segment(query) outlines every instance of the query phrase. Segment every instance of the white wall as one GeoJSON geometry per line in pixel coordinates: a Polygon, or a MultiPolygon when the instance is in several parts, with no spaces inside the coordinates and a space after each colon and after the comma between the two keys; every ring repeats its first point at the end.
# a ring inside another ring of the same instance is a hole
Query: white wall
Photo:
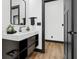
{"type": "Polygon", "coordinates": [[[5,33],[6,31],[7,26],[10,24],[10,0],[2,0],[2,33],[5,33]]]}
{"type": "Polygon", "coordinates": [[[45,3],[45,39],[48,40],[60,41],[64,41],[64,27],[61,25],[64,24],[64,6],[63,2],[64,4],[63,0],[55,0],[57,1],[53,1],[51,2],[45,3]],[[50,37],[53,36],[53,38],[50,37]]]}
{"type": "MultiPolygon", "coordinates": [[[[38,18],[34,21],[36,22],[34,27],[33,25],[34,29],[36,28],[39,32],[39,44],[37,48],[42,49],[42,0],[29,0],[29,17],[36,17],[38,18]],[[41,26],[37,26],[37,22],[41,22],[41,26]]],[[[29,18],[28,21],[30,22],[29,18]]]]}

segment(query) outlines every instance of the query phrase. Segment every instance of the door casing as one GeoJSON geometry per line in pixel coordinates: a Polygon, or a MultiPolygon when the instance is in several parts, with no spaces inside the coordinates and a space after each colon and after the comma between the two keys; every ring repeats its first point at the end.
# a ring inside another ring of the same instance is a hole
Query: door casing
{"type": "MultiPolygon", "coordinates": [[[[50,2],[55,0],[42,0],[42,51],[45,52],[45,2],[50,2]]],[[[77,0],[72,0],[72,18],[74,22],[75,20],[77,24],[77,0]]],[[[72,58],[75,59],[77,59],[77,36],[74,42],[73,40],[73,49],[72,47],[73,51],[72,49],[72,56],[73,54],[72,58]]],[[[75,25],[76,29],[77,32],[77,25],[75,25]]],[[[74,23],[73,24],[74,26],[74,23]]],[[[64,34],[65,34],[65,33],[64,32],[64,34]]],[[[73,38],[74,38],[74,37],[73,36],[73,38]]]]}

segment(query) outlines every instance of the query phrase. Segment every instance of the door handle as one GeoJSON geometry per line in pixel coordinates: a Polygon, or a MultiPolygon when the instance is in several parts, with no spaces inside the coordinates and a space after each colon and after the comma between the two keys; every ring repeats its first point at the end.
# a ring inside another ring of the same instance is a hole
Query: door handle
{"type": "Polygon", "coordinates": [[[70,34],[77,34],[77,32],[69,31],[71,32],[67,32],[70,34]]]}
{"type": "Polygon", "coordinates": [[[64,24],[61,25],[64,26],[64,24]]]}

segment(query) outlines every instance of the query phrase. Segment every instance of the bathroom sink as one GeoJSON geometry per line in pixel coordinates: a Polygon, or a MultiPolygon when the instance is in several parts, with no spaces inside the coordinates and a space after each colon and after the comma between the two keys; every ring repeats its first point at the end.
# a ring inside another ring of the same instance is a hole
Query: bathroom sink
{"type": "Polygon", "coordinates": [[[2,38],[5,39],[17,41],[20,41],[24,39],[28,38],[37,34],[38,34],[38,31],[34,31],[36,30],[32,31],[28,31],[22,32],[18,32],[14,34],[3,34],[2,38]]]}
{"type": "Polygon", "coordinates": [[[36,31],[21,31],[23,32],[18,32],[13,35],[22,35],[32,33],[36,31]]]}

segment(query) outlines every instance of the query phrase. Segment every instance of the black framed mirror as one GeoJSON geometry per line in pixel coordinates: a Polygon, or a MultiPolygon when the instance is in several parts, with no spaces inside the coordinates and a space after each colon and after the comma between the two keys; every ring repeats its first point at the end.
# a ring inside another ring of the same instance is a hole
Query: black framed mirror
{"type": "Polygon", "coordinates": [[[10,23],[13,25],[25,25],[26,23],[26,1],[24,0],[10,0],[10,23]]]}

